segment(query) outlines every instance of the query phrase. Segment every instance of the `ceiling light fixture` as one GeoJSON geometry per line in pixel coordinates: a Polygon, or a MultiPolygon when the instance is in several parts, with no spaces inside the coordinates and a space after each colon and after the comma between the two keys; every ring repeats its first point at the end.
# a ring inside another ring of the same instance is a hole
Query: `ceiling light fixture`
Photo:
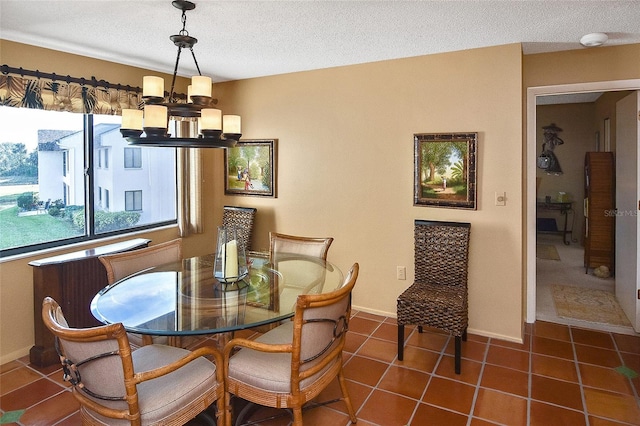
{"type": "Polygon", "coordinates": [[[165,97],[164,78],[153,76],[143,76],[143,89],[144,111],[133,109],[123,109],[122,118],[121,133],[131,145],[170,147],[185,147],[201,148],[205,147],[222,148],[234,146],[241,137],[241,117],[236,115],[222,115],[221,110],[212,107],[218,102],[212,96],[212,81],[210,77],[202,76],[193,48],[198,40],[190,35],[186,29],[186,11],[195,9],[195,3],[185,0],[174,0],[171,5],[182,11],[182,29],[177,35],[173,35],[169,38],[178,48],[170,91],[165,97]],[[191,51],[199,76],[193,76],[184,102],[174,91],[180,56],[183,48],[187,48],[191,51]],[[197,121],[200,137],[172,137],[168,132],[168,124],[171,119],[179,121],[197,121]]]}
{"type": "Polygon", "coordinates": [[[607,34],[603,33],[591,33],[583,36],[580,40],[580,44],[586,47],[597,47],[603,45],[608,39],[607,34]]]}

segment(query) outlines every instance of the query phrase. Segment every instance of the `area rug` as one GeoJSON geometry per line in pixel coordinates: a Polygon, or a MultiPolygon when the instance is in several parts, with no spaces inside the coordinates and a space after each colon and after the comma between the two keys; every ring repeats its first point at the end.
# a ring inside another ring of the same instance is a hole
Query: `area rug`
{"type": "Polygon", "coordinates": [[[549,244],[537,244],[536,249],[536,254],[537,258],[543,259],[554,260],[561,260],[561,259],[555,245],[549,244]]]}
{"type": "Polygon", "coordinates": [[[606,291],[569,286],[557,285],[553,285],[552,290],[553,298],[556,310],[558,316],[568,318],[592,322],[631,327],[631,325],[628,319],[619,305],[614,294],[606,291]]]}

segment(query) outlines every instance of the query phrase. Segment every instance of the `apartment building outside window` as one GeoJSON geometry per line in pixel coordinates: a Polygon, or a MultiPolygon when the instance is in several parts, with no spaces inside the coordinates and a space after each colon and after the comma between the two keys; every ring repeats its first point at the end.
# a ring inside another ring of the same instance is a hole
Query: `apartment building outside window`
{"type": "Polygon", "coordinates": [[[172,148],[131,147],[119,133],[121,116],[88,115],[14,107],[0,106],[0,125],[3,131],[0,137],[0,257],[88,240],[177,223],[176,151],[172,148]]]}

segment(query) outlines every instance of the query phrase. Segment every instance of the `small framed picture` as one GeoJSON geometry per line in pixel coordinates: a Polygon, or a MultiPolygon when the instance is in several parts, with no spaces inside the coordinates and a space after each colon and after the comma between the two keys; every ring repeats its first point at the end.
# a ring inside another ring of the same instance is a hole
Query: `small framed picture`
{"type": "Polygon", "coordinates": [[[444,207],[476,210],[476,180],[477,172],[476,167],[477,145],[478,133],[449,133],[447,134],[414,134],[414,205],[420,206],[444,207]]]}
{"type": "Polygon", "coordinates": [[[225,149],[225,195],[245,195],[275,197],[275,178],[276,168],[275,161],[276,139],[266,140],[243,140],[238,142],[235,147],[225,149]]]}

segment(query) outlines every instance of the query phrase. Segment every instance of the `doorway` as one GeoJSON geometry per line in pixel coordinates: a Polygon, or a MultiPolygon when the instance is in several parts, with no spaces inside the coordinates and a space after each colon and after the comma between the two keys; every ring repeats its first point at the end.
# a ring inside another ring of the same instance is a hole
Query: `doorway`
{"type": "Polygon", "coordinates": [[[540,123],[537,123],[536,102],[537,98],[541,96],[568,95],[572,94],[611,91],[640,90],[640,80],[622,80],[618,81],[587,83],[538,87],[532,87],[527,90],[527,155],[526,168],[527,172],[526,201],[526,233],[527,257],[526,261],[527,287],[527,300],[526,304],[527,308],[526,322],[531,323],[535,322],[537,309],[537,296],[536,245],[537,241],[536,226],[537,211],[536,206],[536,165],[534,160],[536,156],[536,130],[540,123]]]}

